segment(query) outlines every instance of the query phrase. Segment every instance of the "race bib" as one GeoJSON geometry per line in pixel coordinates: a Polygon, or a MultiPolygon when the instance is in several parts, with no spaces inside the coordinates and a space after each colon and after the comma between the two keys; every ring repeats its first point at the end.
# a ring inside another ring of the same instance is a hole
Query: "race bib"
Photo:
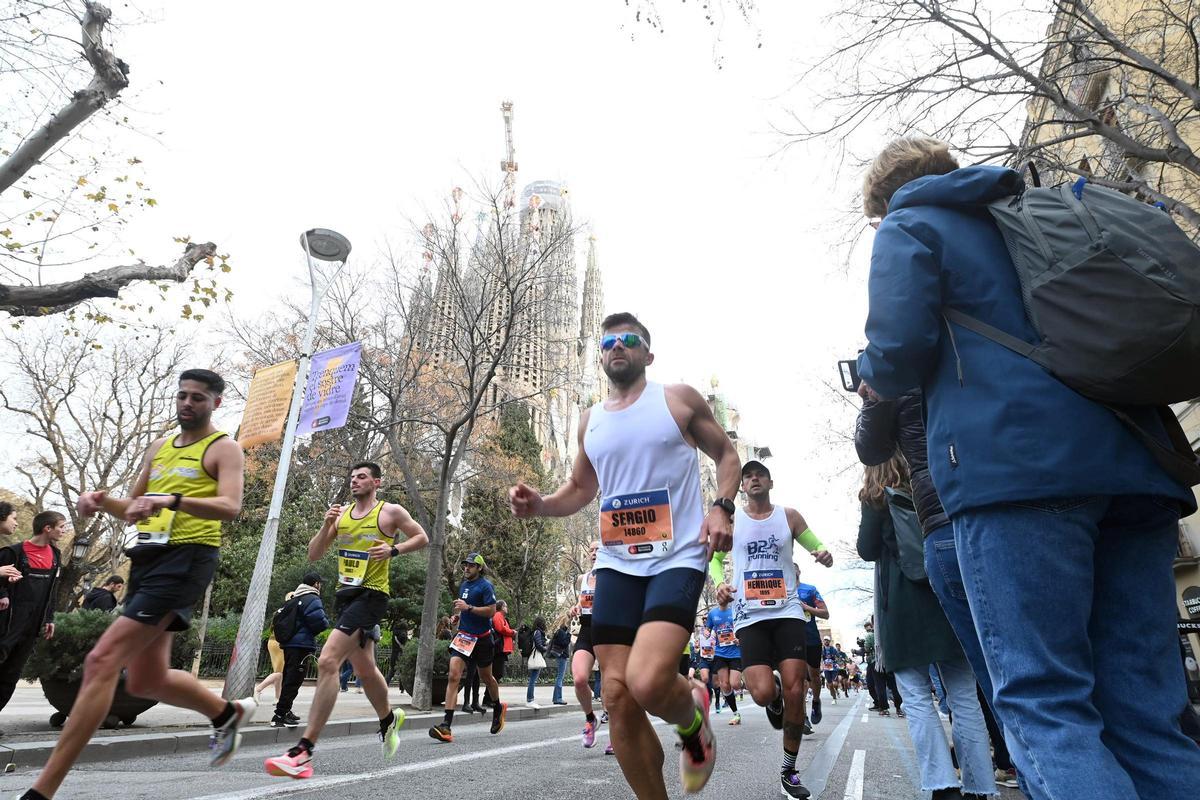
{"type": "Polygon", "coordinates": [[[343,586],[361,586],[364,582],[369,561],[369,557],[366,551],[339,549],[338,553],[339,575],[339,584],[343,586]]]}
{"type": "Polygon", "coordinates": [[[732,646],[736,644],[736,637],[734,632],[731,628],[726,630],[719,630],[717,633],[717,640],[719,645],[723,647],[732,646]]]}
{"type": "Polygon", "coordinates": [[[669,554],[673,545],[673,531],[669,488],[605,497],[601,502],[599,527],[602,544],[609,552],[622,558],[639,559],[660,557],[669,554]]]}
{"type": "Polygon", "coordinates": [[[580,597],[580,608],[585,613],[591,613],[594,605],[594,590],[589,589],[581,590],[580,597]]]}
{"type": "Polygon", "coordinates": [[[787,596],[783,570],[751,570],[743,573],[743,597],[747,605],[763,608],[783,606],[787,596]]]}
{"type": "MultiPolygon", "coordinates": [[[[165,545],[169,542],[174,518],[177,513],[173,510],[163,508],[159,510],[152,516],[135,524],[130,531],[130,540],[127,546],[142,545],[165,545]]],[[[148,493],[144,496],[168,496],[161,493],[148,493]]]]}
{"type": "Polygon", "coordinates": [[[707,660],[712,660],[714,656],[715,652],[714,647],[702,647],[700,650],[701,658],[707,660]]]}
{"type": "Polygon", "coordinates": [[[450,648],[464,656],[469,658],[473,652],[478,640],[478,636],[459,631],[450,644],[450,648]]]}

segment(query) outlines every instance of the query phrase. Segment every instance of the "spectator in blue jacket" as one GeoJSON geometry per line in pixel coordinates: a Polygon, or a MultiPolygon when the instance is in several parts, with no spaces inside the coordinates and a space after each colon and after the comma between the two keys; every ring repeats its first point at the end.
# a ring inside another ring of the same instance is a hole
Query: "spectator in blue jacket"
{"type": "MultiPolygon", "coordinates": [[[[983,204],[1023,191],[1019,173],[990,165],[959,169],[946,144],[929,139],[904,139],[889,143],[874,161],[864,181],[864,211],[876,229],[869,279],[868,346],[859,361],[860,375],[877,396],[891,400],[919,387],[925,391],[929,470],[953,528],[959,566],[994,687],[994,703],[1015,761],[1034,798],[1101,797],[1170,800],[1193,797],[1200,782],[1200,750],[1182,734],[1177,720],[1187,700],[1175,631],[1175,593],[1172,572],[1179,517],[1196,509],[1191,491],[1167,475],[1144,446],[1104,407],[1078,394],[1031,361],[944,319],[943,308],[956,308],[1027,342],[1038,341],[1023,307],[1019,282],[1003,238],[983,204]]],[[[1128,409],[1142,427],[1162,433],[1153,409],[1128,409]]]]}
{"type": "Polygon", "coordinates": [[[292,711],[292,706],[304,679],[305,671],[304,660],[317,649],[316,635],[330,627],[320,595],[322,583],[319,573],[309,572],[284,602],[299,601],[297,624],[293,635],[285,641],[279,639],[285,658],[280,693],[271,723],[272,727],[297,727],[300,720],[292,711]]]}

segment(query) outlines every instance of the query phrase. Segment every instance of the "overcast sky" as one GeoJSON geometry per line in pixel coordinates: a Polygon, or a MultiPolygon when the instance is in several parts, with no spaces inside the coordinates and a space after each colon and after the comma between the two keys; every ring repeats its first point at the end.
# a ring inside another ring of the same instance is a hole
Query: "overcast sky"
{"type": "MultiPolygon", "coordinates": [[[[335,228],[354,242],[353,260],[370,263],[386,238],[399,239],[455,186],[497,179],[504,148],[500,101],[513,100],[519,185],[544,178],[567,182],[575,216],[595,233],[606,291],[606,311],[633,310],[652,330],[657,359],[652,378],[707,386],[712,376],[742,415],[743,433],[772,448],[777,501],[799,508],[826,543],[854,544],[858,521],[856,461],[848,439],[855,412],[837,386],[836,359],[852,357],[861,345],[868,234],[856,253],[838,247],[847,234],[845,213],[861,175],[854,170],[836,173],[836,143],[779,151],[786,140],[774,127],[815,113],[812,92],[794,84],[803,62],[815,60],[833,44],[822,21],[832,2],[766,2],[750,24],[734,18],[709,27],[696,3],[660,2],[666,34],[639,25],[623,0],[517,2],[255,3],[208,0],[202,3],[139,4],[156,22],[122,30],[115,45],[130,67],[138,109],[160,137],[136,145],[159,206],[136,217],[129,238],[148,259],[168,260],[178,233],[217,242],[236,268],[229,278],[237,314],[268,313],[284,296],[305,297],[298,234],[311,226],[335,228]]],[[[834,627],[848,637],[863,615],[834,596],[834,627]]],[[[804,578],[827,590],[843,579],[804,562],[804,578]]]]}

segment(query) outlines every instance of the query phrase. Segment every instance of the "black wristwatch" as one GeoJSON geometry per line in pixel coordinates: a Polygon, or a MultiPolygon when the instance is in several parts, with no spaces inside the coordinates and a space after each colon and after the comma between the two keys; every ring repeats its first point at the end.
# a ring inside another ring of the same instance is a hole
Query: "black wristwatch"
{"type": "Polygon", "coordinates": [[[173,501],[168,505],[168,509],[173,511],[178,509],[183,498],[183,495],[179,493],[172,493],[173,501]]]}
{"type": "Polygon", "coordinates": [[[722,497],[718,497],[713,504],[714,507],[718,507],[725,511],[731,518],[735,513],[736,507],[733,501],[727,498],[722,497]]]}
{"type": "Polygon", "coordinates": [[[397,557],[401,554],[397,546],[393,545],[390,550],[391,557],[397,557]]]}

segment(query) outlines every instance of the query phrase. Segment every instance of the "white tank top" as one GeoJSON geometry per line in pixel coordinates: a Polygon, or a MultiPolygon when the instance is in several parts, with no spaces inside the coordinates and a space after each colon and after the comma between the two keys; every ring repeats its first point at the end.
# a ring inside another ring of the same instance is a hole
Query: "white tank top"
{"type": "Polygon", "coordinates": [[[677,567],[704,571],[706,548],[698,540],[704,515],[697,450],[686,442],[667,406],[664,386],[650,381],[633,405],[618,411],[606,411],[602,402],[592,407],[582,446],[597,474],[600,488],[600,546],[595,568],[610,568],[626,574],[646,576],[677,567]]]}
{"type": "Polygon", "coordinates": [[[734,616],[734,631],[761,621],[780,618],[794,618],[807,621],[807,615],[800,604],[797,594],[798,571],[793,561],[793,539],[784,507],[775,505],[770,516],[761,520],[753,519],[739,506],[734,516],[732,553],[734,574],[727,576],[727,582],[735,589],[734,616]]]}
{"type": "Polygon", "coordinates": [[[583,574],[580,578],[579,601],[581,615],[590,617],[593,612],[596,579],[595,574],[595,569],[583,574]]]}

